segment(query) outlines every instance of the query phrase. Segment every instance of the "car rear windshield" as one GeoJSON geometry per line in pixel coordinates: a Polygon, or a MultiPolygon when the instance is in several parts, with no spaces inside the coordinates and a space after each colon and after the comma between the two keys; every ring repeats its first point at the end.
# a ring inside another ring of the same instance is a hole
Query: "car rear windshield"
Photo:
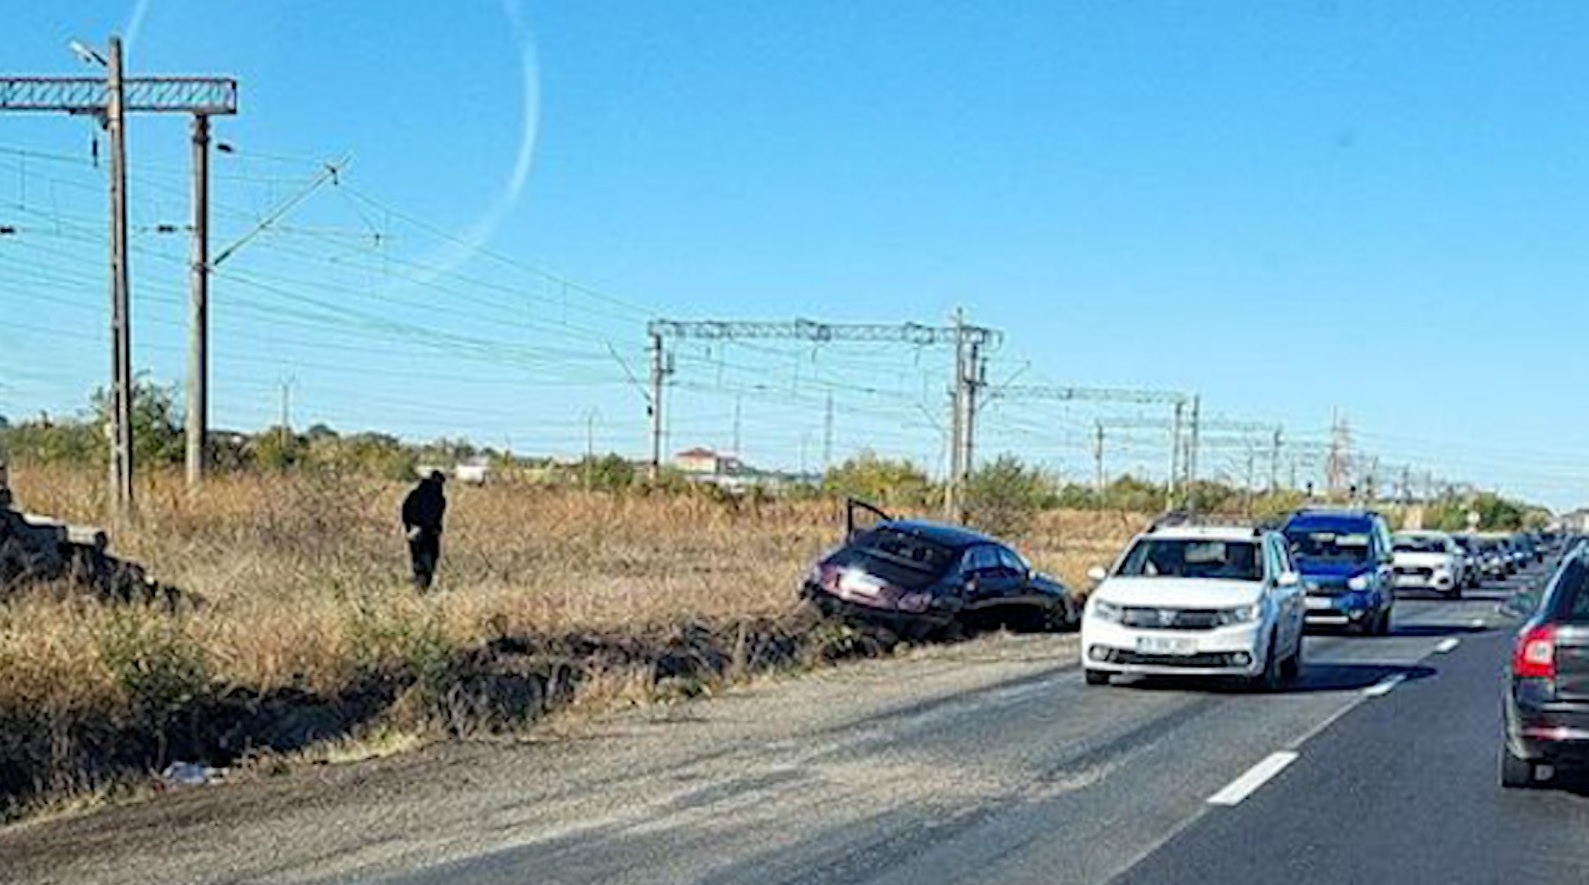
{"type": "Polygon", "coordinates": [[[1370,538],[1367,527],[1325,526],[1314,527],[1302,526],[1289,528],[1284,532],[1295,555],[1305,562],[1356,564],[1366,562],[1369,557],[1370,538]]]}
{"type": "Polygon", "coordinates": [[[878,528],[860,535],[851,546],[862,556],[871,559],[884,561],[934,575],[942,574],[957,558],[957,553],[953,548],[910,534],[887,528],[878,528]]]}
{"type": "Polygon", "coordinates": [[[1257,544],[1251,541],[1145,538],[1138,541],[1122,562],[1116,574],[1125,577],[1180,577],[1256,581],[1263,579],[1263,567],[1257,544]]]}
{"type": "Polygon", "coordinates": [[[1421,553],[1446,553],[1445,539],[1432,537],[1396,537],[1394,541],[1394,550],[1398,552],[1421,553]]]}

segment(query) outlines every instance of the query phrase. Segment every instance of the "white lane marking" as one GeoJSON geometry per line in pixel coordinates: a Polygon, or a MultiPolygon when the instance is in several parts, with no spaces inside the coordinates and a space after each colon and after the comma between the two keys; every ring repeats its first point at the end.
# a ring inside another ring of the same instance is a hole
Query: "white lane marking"
{"type": "Polygon", "coordinates": [[[1394,674],[1386,677],[1374,685],[1363,689],[1363,694],[1370,697],[1380,697],[1389,693],[1406,679],[1405,674],[1394,674]]]}
{"type": "Polygon", "coordinates": [[[1278,751],[1265,758],[1236,779],[1206,800],[1207,804],[1221,806],[1234,806],[1241,802],[1286,768],[1299,757],[1298,753],[1290,751],[1278,751]]]}
{"type": "Polygon", "coordinates": [[[1455,637],[1448,637],[1437,644],[1434,649],[1435,654],[1443,654],[1448,653],[1454,649],[1460,644],[1460,640],[1455,637]]]}
{"type": "Polygon", "coordinates": [[[1486,626],[1486,621],[1482,618],[1473,618],[1470,622],[1470,626],[1474,629],[1484,629],[1486,626]]]}

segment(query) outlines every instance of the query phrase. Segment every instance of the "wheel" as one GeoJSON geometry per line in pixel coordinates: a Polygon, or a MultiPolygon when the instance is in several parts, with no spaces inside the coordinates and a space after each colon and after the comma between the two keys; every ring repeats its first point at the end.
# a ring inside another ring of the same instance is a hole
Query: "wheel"
{"type": "Polygon", "coordinates": [[[1086,684],[1090,686],[1098,686],[1107,685],[1110,680],[1110,674],[1106,671],[1091,669],[1086,669],[1084,674],[1086,684]]]}
{"type": "Polygon", "coordinates": [[[1463,588],[1458,586],[1442,594],[1444,599],[1448,601],[1453,601],[1462,599],[1463,595],[1463,588]]]}
{"type": "Polygon", "coordinates": [[[1377,615],[1373,627],[1373,635],[1380,636],[1388,636],[1392,631],[1393,608],[1387,607],[1377,615]]]}
{"type": "Polygon", "coordinates": [[[1299,678],[1303,667],[1304,641],[1300,634],[1297,640],[1296,647],[1292,655],[1287,658],[1282,664],[1281,671],[1282,678],[1288,683],[1293,682],[1299,678]]]}
{"type": "Polygon", "coordinates": [[[1503,787],[1508,788],[1527,788],[1534,785],[1534,765],[1530,760],[1514,755],[1510,747],[1503,743],[1500,758],[1500,780],[1503,787]]]}
{"type": "Polygon", "coordinates": [[[1274,692],[1279,690],[1285,682],[1282,671],[1284,662],[1279,658],[1277,646],[1277,634],[1272,634],[1266,656],[1263,671],[1258,675],[1251,678],[1251,688],[1256,691],[1263,692],[1274,692]]]}

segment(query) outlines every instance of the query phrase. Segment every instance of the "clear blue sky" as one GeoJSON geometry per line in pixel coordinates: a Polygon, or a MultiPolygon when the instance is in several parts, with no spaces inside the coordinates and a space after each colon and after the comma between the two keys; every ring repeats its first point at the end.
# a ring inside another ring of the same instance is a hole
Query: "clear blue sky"
{"type": "MultiPolygon", "coordinates": [[[[600,448],[645,453],[645,407],[625,372],[644,373],[643,322],[651,316],[944,322],[955,306],[1008,334],[991,379],[1198,390],[1212,414],[1284,423],[1290,437],[1320,439],[1335,408],[1347,415],[1365,452],[1564,507],[1589,498],[1579,412],[1589,178],[1589,6],[1557,2],[1034,2],[901,4],[714,2],[311,4],[151,1],[10,4],[0,42],[0,66],[14,73],[79,73],[64,43],[138,27],[128,55],[134,73],[227,72],[242,79],[242,114],[215,127],[238,151],[216,158],[217,248],[233,241],[318,174],[313,160],[353,156],[351,167],[230,260],[216,280],[216,423],[252,429],[274,421],[280,378],[294,378],[294,421],[386,429],[409,437],[464,436],[522,451],[580,452],[589,418],[600,448]]],[[[104,172],[89,165],[91,127],[82,119],[0,116],[0,220],[23,230],[0,240],[0,310],[22,319],[0,326],[0,412],[73,411],[104,374],[104,172]]],[[[865,445],[940,466],[945,353],[769,344],[679,350],[670,446],[730,445],[737,401],[746,457],[773,466],[820,461],[825,397],[835,396],[835,458],[865,445]]],[[[186,145],[181,121],[139,117],[132,132],[138,365],[163,382],[181,380],[185,243],[153,226],[184,221],[186,145]]],[[[1091,477],[1086,431],[1097,415],[1141,415],[1143,410],[1003,404],[989,411],[982,451],[1015,451],[1082,479],[1091,477]]],[[[1111,434],[1110,470],[1162,471],[1167,457],[1150,431],[1111,434]]],[[[1245,456],[1234,450],[1208,458],[1209,468],[1241,474],[1245,456]]]]}

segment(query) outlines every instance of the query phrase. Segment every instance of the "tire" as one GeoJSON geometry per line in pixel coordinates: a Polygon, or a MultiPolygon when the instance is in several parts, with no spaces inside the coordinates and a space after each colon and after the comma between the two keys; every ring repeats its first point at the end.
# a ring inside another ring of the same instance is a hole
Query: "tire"
{"type": "Polygon", "coordinates": [[[1376,616],[1373,626],[1373,635],[1380,636],[1387,636],[1391,634],[1392,630],[1393,607],[1387,607],[1376,616]]]}
{"type": "Polygon", "coordinates": [[[1283,685],[1285,681],[1282,670],[1284,663],[1277,654],[1277,633],[1271,635],[1269,646],[1266,656],[1263,671],[1250,679],[1250,688],[1254,691],[1265,693],[1277,692],[1283,685]]]}
{"type": "Polygon", "coordinates": [[[1110,680],[1110,673],[1101,670],[1091,669],[1086,669],[1084,672],[1086,685],[1091,686],[1101,686],[1108,685],[1110,680]]]}
{"type": "Polygon", "coordinates": [[[1299,634],[1296,647],[1292,655],[1287,658],[1281,665],[1281,674],[1284,681],[1289,684],[1299,679],[1303,666],[1303,654],[1304,642],[1303,637],[1299,634]]]}
{"type": "Polygon", "coordinates": [[[1503,788],[1516,789],[1530,788],[1535,785],[1534,765],[1530,760],[1513,755],[1510,747],[1503,742],[1500,757],[1500,781],[1503,788]]]}
{"type": "Polygon", "coordinates": [[[1463,599],[1463,588],[1459,586],[1442,594],[1443,599],[1447,601],[1454,601],[1463,599]]]}

